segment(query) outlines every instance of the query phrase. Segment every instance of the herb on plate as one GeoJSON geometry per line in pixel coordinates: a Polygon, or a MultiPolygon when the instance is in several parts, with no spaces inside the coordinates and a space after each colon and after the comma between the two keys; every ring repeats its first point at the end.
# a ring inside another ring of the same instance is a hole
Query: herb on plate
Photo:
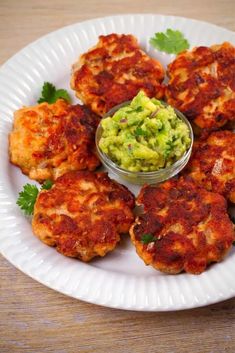
{"type": "Polygon", "coordinates": [[[169,28],[168,28],[165,33],[161,32],[157,32],[150,40],[150,44],[155,48],[161,51],[163,51],[169,54],[178,54],[183,51],[189,48],[189,44],[188,40],[184,37],[183,33],[178,30],[173,30],[169,28]]]}
{"type": "Polygon", "coordinates": [[[51,103],[55,103],[59,98],[63,99],[70,103],[71,101],[71,99],[69,93],[64,89],[56,89],[56,88],[52,83],[46,82],[45,82],[42,89],[41,93],[41,97],[38,99],[38,103],[47,102],[51,104],[51,103]]]}
{"type": "MultiPolygon", "coordinates": [[[[33,185],[28,183],[23,186],[23,191],[20,192],[16,203],[26,215],[32,215],[34,210],[34,205],[36,201],[39,191],[40,191],[36,185],[33,185]]],[[[42,186],[41,185],[41,190],[47,190],[51,188],[53,184],[54,183],[50,180],[46,180],[42,186]]]]}

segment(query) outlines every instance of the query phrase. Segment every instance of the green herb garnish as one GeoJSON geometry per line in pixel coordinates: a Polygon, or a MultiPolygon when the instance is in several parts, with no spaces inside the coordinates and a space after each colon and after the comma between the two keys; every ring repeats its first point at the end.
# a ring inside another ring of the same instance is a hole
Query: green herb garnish
{"type": "Polygon", "coordinates": [[[141,241],[143,244],[147,244],[151,242],[154,242],[156,240],[152,234],[148,233],[144,234],[141,236],[141,241]]]}
{"type": "Polygon", "coordinates": [[[146,135],[146,131],[144,131],[141,127],[137,127],[135,131],[135,136],[145,136],[146,135]]]}
{"type": "Polygon", "coordinates": [[[47,102],[51,104],[51,103],[55,103],[59,98],[63,99],[70,103],[71,101],[71,99],[68,92],[64,89],[59,89],[57,90],[55,86],[51,83],[47,82],[45,82],[42,89],[41,93],[41,97],[38,99],[38,103],[47,102]]]}
{"type": "MultiPolygon", "coordinates": [[[[16,203],[20,208],[26,215],[32,215],[34,210],[34,205],[36,201],[39,191],[38,186],[34,185],[27,183],[27,184],[23,186],[23,191],[20,192],[16,203]]],[[[51,188],[53,184],[53,182],[47,179],[41,187],[41,190],[45,189],[47,190],[51,188]]]]}
{"type": "Polygon", "coordinates": [[[16,203],[26,215],[30,215],[33,214],[34,206],[37,196],[39,191],[36,185],[27,184],[23,186],[23,191],[20,192],[16,203]]]}
{"type": "Polygon", "coordinates": [[[150,44],[155,48],[161,51],[165,52],[169,54],[177,54],[189,48],[189,42],[185,39],[183,34],[179,31],[178,30],[174,30],[167,28],[166,33],[160,32],[155,33],[154,38],[153,36],[150,40],[150,44]]]}
{"type": "Polygon", "coordinates": [[[133,110],[138,113],[138,112],[142,112],[143,111],[143,107],[139,106],[135,109],[133,110]]]}
{"type": "Polygon", "coordinates": [[[42,190],[48,190],[52,187],[53,183],[51,180],[47,179],[43,184],[41,187],[42,190]]]}

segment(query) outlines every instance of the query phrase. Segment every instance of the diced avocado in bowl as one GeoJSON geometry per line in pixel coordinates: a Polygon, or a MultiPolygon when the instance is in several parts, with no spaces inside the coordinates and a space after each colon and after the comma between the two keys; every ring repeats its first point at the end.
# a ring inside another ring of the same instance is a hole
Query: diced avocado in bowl
{"type": "Polygon", "coordinates": [[[171,166],[184,155],[189,148],[192,141],[190,128],[176,113],[174,108],[154,98],[149,98],[142,90],[129,104],[125,105],[116,111],[113,115],[101,120],[102,134],[98,144],[100,150],[105,154],[116,164],[121,168],[133,172],[150,172],[171,166]]]}

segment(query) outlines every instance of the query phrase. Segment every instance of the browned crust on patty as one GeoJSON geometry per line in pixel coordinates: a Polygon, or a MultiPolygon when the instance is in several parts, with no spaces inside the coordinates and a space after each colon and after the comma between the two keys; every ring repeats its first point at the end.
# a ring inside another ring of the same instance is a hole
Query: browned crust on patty
{"type": "Polygon", "coordinates": [[[94,173],[86,171],[78,171],[76,172],[69,172],[58,178],[50,190],[43,190],[39,194],[35,204],[32,225],[35,235],[48,245],[55,246],[57,250],[65,256],[76,257],[83,261],[88,261],[97,256],[103,256],[108,252],[114,249],[120,238],[120,234],[127,233],[134,219],[132,211],[135,203],[134,197],[128,189],[115,181],[110,179],[106,173],[94,173]]]}
{"type": "Polygon", "coordinates": [[[208,138],[204,140],[201,139],[194,143],[192,155],[190,160],[186,168],[183,172],[183,174],[189,174],[194,180],[194,181],[209,191],[217,192],[224,196],[228,200],[235,204],[235,133],[228,131],[218,131],[210,134],[208,138]]]}
{"type": "Polygon", "coordinates": [[[208,129],[219,128],[228,123],[233,127],[235,123],[235,47],[231,44],[226,42],[220,45],[214,45],[210,47],[201,46],[195,48],[191,51],[186,51],[178,55],[174,61],[168,65],[168,69],[169,83],[166,90],[166,96],[168,103],[181,111],[197,126],[203,129],[208,129]]]}
{"type": "Polygon", "coordinates": [[[96,46],[92,48],[81,56],[78,62],[73,65],[71,84],[72,89],[76,91],[76,95],[96,113],[102,116],[116,105],[131,99],[138,93],[140,89],[144,90],[147,95],[151,97],[162,98],[164,93],[161,83],[164,77],[164,71],[162,65],[156,60],[148,56],[145,52],[141,50],[136,39],[133,35],[118,34],[103,35],[99,36],[99,40],[96,46]]]}
{"type": "Polygon", "coordinates": [[[22,172],[27,175],[32,179],[42,182],[47,179],[53,180],[64,173],[70,170],[84,170],[82,169],[94,170],[101,163],[96,155],[95,144],[95,133],[97,125],[100,119],[97,115],[90,111],[86,106],[76,105],[70,105],[63,100],[58,100],[53,104],[44,103],[30,107],[25,107],[15,112],[13,129],[9,136],[9,153],[11,163],[21,168],[22,172]]]}
{"type": "Polygon", "coordinates": [[[142,188],[137,199],[137,203],[144,206],[144,213],[138,217],[130,230],[131,239],[135,246],[137,252],[147,265],[151,265],[155,268],[161,271],[174,274],[183,271],[194,274],[198,274],[204,271],[210,262],[217,262],[222,260],[231,247],[235,237],[233,226],[226,211],[226,200],[219,194],[206,191],[205,189],[201,188],[189,178],[185,178],[181,177],[180,179],[172,179],[160,185],[154,186],[149,185],[142,188]],[[151,234],[155,239],[148,244],[143,244],[142,239],[143,234],[151,234]]]}

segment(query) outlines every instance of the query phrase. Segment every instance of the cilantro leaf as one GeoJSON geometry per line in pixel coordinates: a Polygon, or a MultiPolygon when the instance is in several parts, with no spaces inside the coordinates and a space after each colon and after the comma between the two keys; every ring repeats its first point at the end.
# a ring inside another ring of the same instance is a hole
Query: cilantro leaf
{"type": "Polygon", "coordinates": [[[48,82],[45,82],[42,89],[41,93],[41,97],[39,98],[38,103],[46,102],[51,103],[53,103],[53,98],[56,91],[56,89],[54,85],[48,82]]]}
{"type": "Polygon", "coordinates": [[[51,180],[48,179],[42,184],[41,189],[42,190],[48,190],[52,187],[53,183],[51,180]]]}
{"type": "Polygon", "coordinates": [[[155,48],[161,51],[163,51],[169,54],[177,54],[189,48],[189,42],[184,37],[183,33],[177,30],[173,30],[169,28],[166,31],[166,33],[160,32],[155,33],[154,38],[153,36],[150,40],[150,44],[155,48]]]}
{"type": "Polygon", "coordinates": [[[67,102],[71,102],[71,99],[68,92],[64,89],[58,89],[57,91],[56,89],[55,96],[54,94],[55,100],[56,100],[60,98],[61,98],[67,101],[67,102]]]}
{"type": "MultiPolygon", "coordinates": [[[[16,203],[26,215],[32,215],[34,210],[34,205],[36,201],[39,191],[38,186],[34,185],[27,183],[27,184],[23,186],[23,191],[20,192],[16,203]]],[[[52,187],[53,183],[53,182],[49,179],[45,181],[41,187],[41,190],[48,190],[52,187]]]]}
{"type": "Polygon", "coordinates": [[[154,242],[155,240],[154,236],[151,234],[150,233],[145,233],[147,234],[143,234],[141,237],[141,241],[143,244],[147,244],[151,242],[154,242]]]}
{"type": "Polygon", "coordinates": [[[136,136],[145,136],[146,134],[146,133],[141,127],[137,127],[134,133],[135,133],[136,136]]]}
{"type": "Polygon", "coordinates": [[[133,110],[138,113],[138,112],[142,112],[143,111],[143,107],[141,106],[139,106],[135,109],[133,110]]]}
{"type": "Polygon", "coordinates": [[[34,205],[39,191],[36,185],[27,184],[23,186],[23,191],[20,192],[16,203],[24,212],[27,215],[33,215],[34,205]]]}
{"type": "Polygon", "coordinates": [[[65,89],[59,89],[57,90],[55,86],[51,83],[49,82],[45,82],[42,89],[41,93],[41,97],[38,99],[38,103],[47,102],[51,104],[51,103],[55,103],[59,98],[61,98],[69,102],[71,101],[71,99],[68,93],[65,89]]]}

